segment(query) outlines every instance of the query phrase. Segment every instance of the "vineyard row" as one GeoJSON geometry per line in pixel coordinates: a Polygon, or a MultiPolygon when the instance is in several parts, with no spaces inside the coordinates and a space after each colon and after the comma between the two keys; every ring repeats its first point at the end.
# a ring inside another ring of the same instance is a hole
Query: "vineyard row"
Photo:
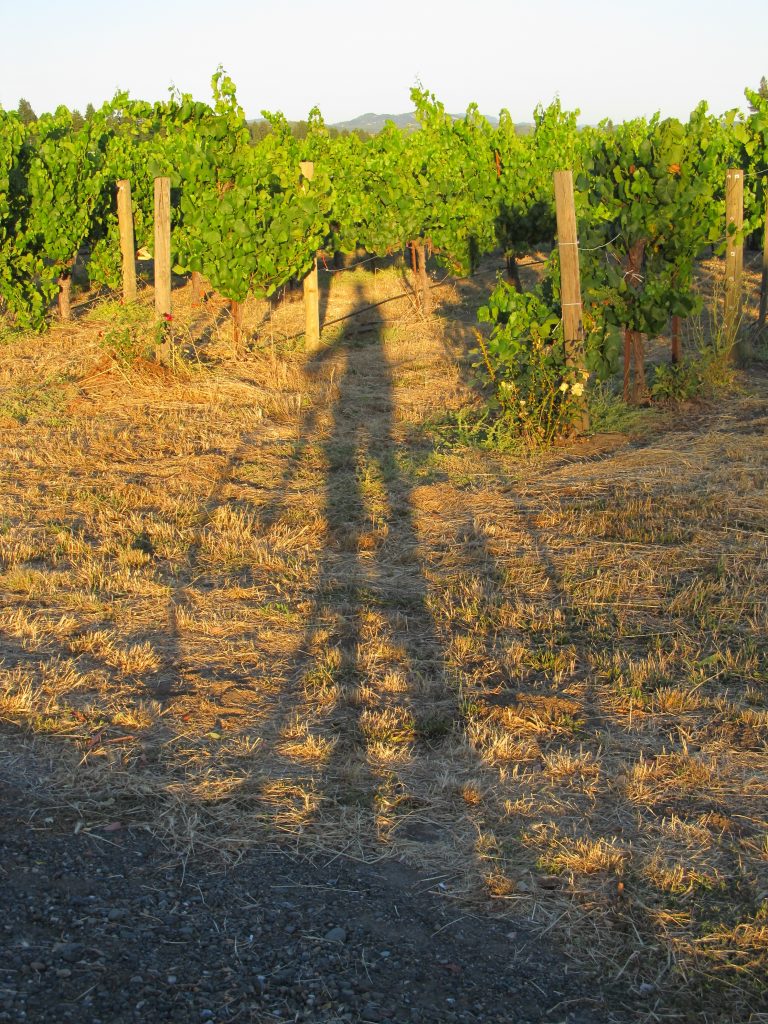
{"type": "MultiPolygon", "coordinates": [[[[687,122],[659,117],[579,129],[576,112],[564,112],[558,102],[536,110],[533,132],[521,137],[505,110],[495,128],[472,105],[463,119],[452,119],[432,94],[416,88],[412,93],[420,130],[406,134],[392,125],[371,139],[331,136],[317,110],[311,113],[306,138],[296,139],[282,115],[268,115],[272,131],[254,145],[232,81],[219,70],[212,79],[213,101],[209,106],[179,94],[153,105],[119,95],[77,129],[65,107],[26,126],[14,114],[0,111],[0,298],[20,327],[44,329],[55,294],[64,288],[77,255],[87,253],[90,281],[118,289],[127,258],[120,239],[120,211],[131,210],[134,237],[131,248],[146,249],[164,267],[171,258],[175,272],[202,274],[216,291],[237,305],[249,295],[270,296],[294,277],[311,281],[317,253],[363,250],[381,255],[409,248],[425,294],[427,257],[456,274],[471,274],[483,254],[501,248],[511,282],[517,282],[517,259],[540,244],[550,248],[563,231],[555,209],[554,171],[573,168],[582,291],[581,328],[591,373],[604,374],[615,359],[617,340],[658,334],[671,317],[686,317],[701,302],[694,286],[694,262],[708,245],[727,256],[729,281],[736,281],[741,240],[764,227],[768,176],[768,100],[748,91],[752,113],[714,116],[700,103],[687,122]],[[155,202],[167,211],[167,231],[155,237],[155,202]],[[156,179],[165,179],[162,196],[156,197],[156,179]]],[[[569,307],[560,292],[562,246],[553,248],[541,287],[534,296],[498,299],[488,315],[495,324],[518,323],[520,334],[552,339],[569,307]]]]}

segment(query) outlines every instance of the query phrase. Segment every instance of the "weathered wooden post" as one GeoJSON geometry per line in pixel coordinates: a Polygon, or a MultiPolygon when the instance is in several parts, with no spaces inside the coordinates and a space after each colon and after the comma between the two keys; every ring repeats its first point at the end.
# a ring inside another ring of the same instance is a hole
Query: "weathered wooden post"
{"type": "Polygon", "coordinates": [[[737,345],[742,309],[743,241],[742,235],[743,223],[743,172],[738,169],[729,169],[726,178],[726,237],[725,291],[723,324],[726,340],[734,359],[738,354],[737,345]]]}
{"type": "MultiPolygon", "coordinates": [[[[303,288],[305,308],[305,340],[307,352],[312,353],[319,347],[320,341],[319,281],[318,276],[317,258],[315,257],[313,263],[313,267],[305,278],[303,284],[303,288]]],[[[301,173],[307,181],[312,181],[314,176],[314,163],[310,161],[303,161],[300,165],[301,173]]]]}
{"type": "MultiPolygon", "coordinates": [[[[170,178],[161,177],[154,180],[154,264],[155,310],[160,321],[170,321],[171,317],[171,219],[170,178]]],[[[171,333],[169,325],[163,332],[163,340],[158,342],[155,348],[155,356],[158,361],[167,364],[171,362],[171,333]]]]}
{"type": "MultiPolygon", "coordinates": [[[[554,182],[561,281],[561,304],[563,323],[566,365],[584,370],[584,339],[577,228],[572,172],[568,170],[554,172],[554,182]]],[[[578,403],[579,411],[574,425],[578,431],[588,429],[589,423],[586,399],[583,395],[578,403]]]]}
{"type": "Polygon", "coordinates": [[[117,195],[117,209],[119,236],[122,261],[123,300],[126,304],[136,299],[137,290],[136,286],[135,245],[130,180],[123,179],[116,182],[117,195]]]}

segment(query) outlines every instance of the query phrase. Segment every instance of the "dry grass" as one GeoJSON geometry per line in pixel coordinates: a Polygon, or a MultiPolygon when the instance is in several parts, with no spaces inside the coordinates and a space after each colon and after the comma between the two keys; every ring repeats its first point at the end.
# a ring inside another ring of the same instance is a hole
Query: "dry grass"
{"type": "MultiPolygon", "coordinates": [[[[270,837],[334,855],[403,857],[431,871],[451,898],[491,901],[500,912],[528,917],[624,990],[628,1001],[643,996],[648,1020],[744,1021],[764,1007],[768,940],[768,387],[765,377],[743,378],[727,401],[686,409],[658,433],[574,446],[533,460],[433,442],[423,424],[471,402],[461,320],[470,320],[477,288],[445,288],[436,316],[425,322],[404,298],[329,330],[321,352],[308,360],[292,337],[302,329],[301,304],[250,304],[245,321],[256,342],[247,356],[232,352],[225,309],[214,299],[201,309],[179,292],[174,319],[189,356],[172,376],[128,367],[104,357],[103,338],[124,315],[110,306],[51,332],[44,344],[26,337],[0,348],[4,484],[0,498],[0,770],[7,776],[37,756],[51,806],[92,830],[114,821],[147,826],[186,856],[213,850],[229,858],[270,837]]],[[[325,296],[326,320],[403,289],[398,269],[335,275],[325,296]]]]}

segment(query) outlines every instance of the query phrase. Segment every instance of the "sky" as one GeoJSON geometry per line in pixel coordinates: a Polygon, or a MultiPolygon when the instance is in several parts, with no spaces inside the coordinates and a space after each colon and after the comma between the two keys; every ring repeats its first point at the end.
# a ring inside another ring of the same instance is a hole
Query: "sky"
{"type": "Polygon", "coordinates": [[[21,96],[29,100],[37,114],[63,104],[83,110],[89,101],[98,106],[121,88],[140,99],[164,99],[172,85],[202,101],[210,98],[210,78],[220,63],[237,83],[239,101],[250,118],[265,110],[281,110],[289,119],[301,119],[317,104],[329,124],[369,112],[395,114],[411,110],[409,90],[418,80],[456,114],[475,101],[485,114],[495,114],[505,106],[516,121],[530,120],[534,107],[558,96],[566,109],[580,109],[582,123],[660,113],[685,118],[702,98],[717,114],[735,106],[745,108],[744,86],[757,87],[762,75],[768,76],[768,0],[740,0],[740,4],[689,0],[646,0],[642,3],[601,0],[526,0],[441,0],[387,0],[382,5],[358,0],[297,0],[281,4],[259,0],[132,0],[127,5],[93,0],[0,0],[0,107],[15,109],[21,96]]]}

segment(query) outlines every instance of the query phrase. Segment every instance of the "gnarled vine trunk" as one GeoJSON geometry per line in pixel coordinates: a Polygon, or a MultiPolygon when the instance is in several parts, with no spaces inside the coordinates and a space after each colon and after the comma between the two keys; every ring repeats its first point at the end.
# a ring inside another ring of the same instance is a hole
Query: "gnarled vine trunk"
{"type": "Polygon", "coordinates": [[[415,240],[410,243],[411,253],[411,263],[414,280],[414,290],[421,309],[426,316],[432,312],[432,300],[426,264],[426,246],[422,240],[415,240]]]}

